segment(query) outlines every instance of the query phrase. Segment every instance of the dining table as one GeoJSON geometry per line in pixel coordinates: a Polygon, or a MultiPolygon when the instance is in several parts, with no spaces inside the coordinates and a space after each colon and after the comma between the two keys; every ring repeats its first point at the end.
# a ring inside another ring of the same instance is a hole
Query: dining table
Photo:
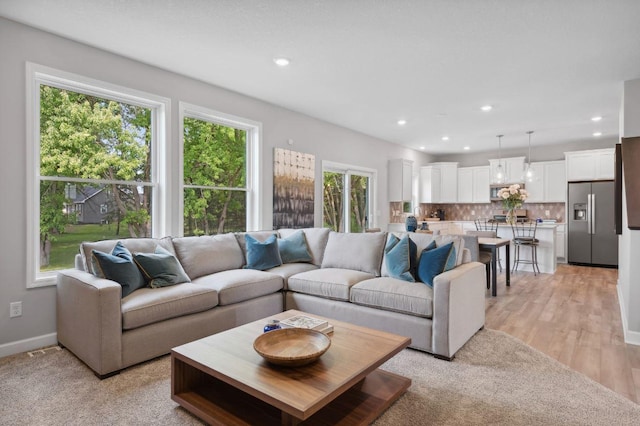
{"type": "Polygon", "coordinates": [[[505,258],[506,286],[510,286],[510,239],[502,238],[497,238],[479,237],[478,240],[479,250],[491,253],[491,293],[493,297],[497,297],[497,260],[500,247],[506,247],[506,253],[505,258]]]}

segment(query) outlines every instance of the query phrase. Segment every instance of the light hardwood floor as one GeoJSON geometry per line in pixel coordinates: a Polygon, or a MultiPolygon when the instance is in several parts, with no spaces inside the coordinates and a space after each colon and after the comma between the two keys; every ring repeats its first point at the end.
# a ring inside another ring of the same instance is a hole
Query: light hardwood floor
{"type": "Polygon", "coordinates": [[[618,271],[614,269],[586,267],[560,264],[555,274],[540,274],[536,276],[528,272],[517,272],[511,275],[511,287],[506,287],[504,271],[498,278],[498,296],[492,298],[487,290],[486,327],[503,331],[517,338],[633,401],[640,404],[640,346],[625,344],[624,340],[616,287],[618,271]]]}

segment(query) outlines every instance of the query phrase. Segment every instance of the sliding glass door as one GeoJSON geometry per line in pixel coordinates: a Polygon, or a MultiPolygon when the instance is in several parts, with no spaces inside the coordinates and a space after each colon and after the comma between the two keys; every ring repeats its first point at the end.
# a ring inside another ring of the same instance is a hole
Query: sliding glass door
{"type": "Polygon", "coordinates": [[[372,215],[372,190],[375,174],[368,171],[354,170],[346,166],[332,165],[323,165],[323,225],[335,231],[342,232],[365,232],[371,225],[370,219],[372,215]]]}

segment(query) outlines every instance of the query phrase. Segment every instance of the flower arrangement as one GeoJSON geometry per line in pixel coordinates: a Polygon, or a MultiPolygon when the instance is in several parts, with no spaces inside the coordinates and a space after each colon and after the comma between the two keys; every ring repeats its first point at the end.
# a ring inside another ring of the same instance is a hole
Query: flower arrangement
{"type": "Polygon", "coordinates": [[[523,188],[521,188],[519,184],[513,184],[508,187],[502,188],[498,191],[498,195],[502,200],[504,207],[510,210],[520,207],[524,201],[528,198],[528,192],[523,188]]]}

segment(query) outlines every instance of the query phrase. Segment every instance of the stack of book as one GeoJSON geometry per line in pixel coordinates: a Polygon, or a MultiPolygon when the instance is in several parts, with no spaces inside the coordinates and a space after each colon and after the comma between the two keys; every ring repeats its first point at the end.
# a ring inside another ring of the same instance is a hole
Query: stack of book
{"type": "Polygon", "coordinates": [[[280,321],[281,328],[304,328],[319,331],[325,334],[332,333],[334,328],[328,321],[304,315],[297,315],[280,321]]]}

